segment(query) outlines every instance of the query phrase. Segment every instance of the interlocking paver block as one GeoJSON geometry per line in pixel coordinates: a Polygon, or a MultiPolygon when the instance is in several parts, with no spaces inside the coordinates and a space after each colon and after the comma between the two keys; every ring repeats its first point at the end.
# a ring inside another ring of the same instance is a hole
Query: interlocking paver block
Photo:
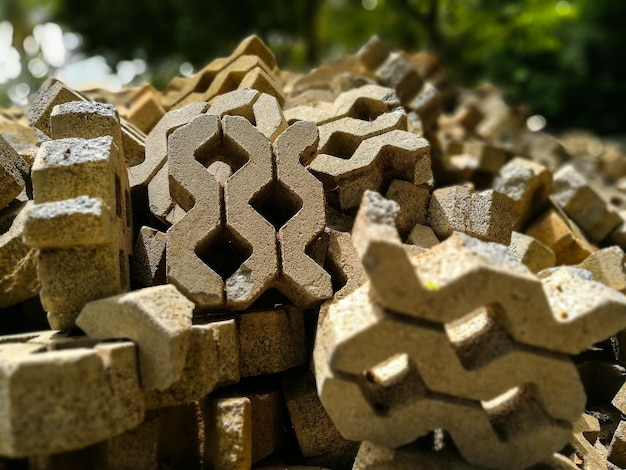
{"type": "Polygon", "coordinates": [[[318,154],[309,166],[309,170],[322,182],[327,193],[327,201],[343,211],[357,207],[365,190],[383,190],[395,179],[406,180],[416,185],[429,184],[432,178],[432,171],[430,167],[430,155],[428,141],[414,134],[400,130],[394,130],[362,140],[348,158],[323,153],[318,154]]]}
{"type": "Polygon", "coordinates": [[[240,376],[247,377],[280,372],[303,364],[306,360],[306,348],[303,313],[300,309],[288,306],[273,310],[238,314],[236,320],[239,340],[240,376]]]}
{"type": "Polygon", "coordinates": [[[556,256],[556,263],[572,265],[580,263],[598,249],[590,243],[580,231],[580,230],[568,217],[556,208],[552,208],[545,212],[534,222],[527,229],[526,234],[536,239],[553,250],[556,256]]]}
{"type": "Polygon", "coordinates": [[[193,303],[188,300],[171,285],[147,288],[91,302],[85,305],[76,321],[77,325],[92,338],[101,339],[130,338],[137,343],[142,387],[148,390],[164,390],[180,379],[186,362],[192,331],[191,322],[193,303]]]}
{"type": "Polygon", "coordinates": [[[148,287],[165,284],[166,280],[165,252],[166,246],[166,234],[155,229],[146,226],[142,226],[136,239],[130,263],[130,277],[132,281],[141,287],[148,287]]]}
{"type": "Polygon", "coordinates": [[[38,271],[42,286],[40,296],[52,327],[60,329],[73,328],[75,319],[85,302],[127,290],[129,285],[127,240],[130,233],[127,215],[122,209],[123,194],[117,182],[120,168],[117,159],[117,149],[111,136],[90,139],[68,138],[43,143],[33,166],[33,182],[35,200],[26,217],[24,232],[24,243],[39,249],[38,271]]]}
{"type": "Polygon", "coordinates": [[[519,231],[528,221],[546,202],[552,188],[552,174],[546,167],[535,162],[520,157],[516,157],[502,167],[493,183],[493,189],[508,196],[514,201],[516,218],[514,228],[519,231]]]}
{"type": "Polygon", "coordinates": [[[16,201],[0,213],[0,309],[23,301],[38,294],[41,287],[37,272],[36,251],[25,244],[22,239],[27,212],[33,202],[22,202],[16,201]]]}
{"type": "Polygon", "coordinates": [[[408,235],[416,224],[425,224],[430,197],[430,191],[428,187],[418,186],[403,180],[393,180],[390,185],[385,197],[398,203],[400,208],[395,220],[398,231],[403,239],[408,235]]]}
{"type": "Polygon", "coordinates": [[[600,242],[604,239],[620,224],[621,220],[617,213],[609,209],[608,205],[583,176],[571,165],[565,165],[554,174],[553,193],[553,199],[576,223],[592,241],[600,242]]]}
{"type": "Polygon", "coordinates": [[[0,193],[0,210],[6,206],[16,198],[24,189],[29,178],[29,166],[18,154],[8,142],[0,134],[0,187],[3,189],[0,193]]]}
{"type": "Polygon", "coordinates": [[[205,432],[208,441],[205,445],[205,462],[209,462],[215,470],[241,470],[250,469],[252,462],[252,413],[250,400],[246,397],[232,398],[209,398],[206,405],[205,432]]]}
{"type": "Polygon", "coordinates": [[[470,141],[468,142],[450,142],[447,147],[446,158],[454,158],[454,156],[463,155],[468,156],[469,168],[471,168],[472,172],[477,171],[493,175],[496,175],[500,169],[504,166],[508,159],[508,154],[504,148],[489,145],[479,141],[470,141]]]}
{"type": "Polygon", "coordinates": [[[416,224],[411,231],[406,241],[407,243],[423,248],[427,249],[432,247],[439,243],[438,239],[431,228],[426,225],[416,224]]]}
{"type": "Polygon", "coordinates": [[[440,239],[450,236],[454,230],[485,240],[509,245],[514,220],[513,207],[513,202],[508,196],[493,190],[472,193],[467,186],[453,186],[435,190],[431,195],[427,218],[428,224],[440,239]]]}
{"type": "Polygon", "coordinates": [[[283,399],[280,389],[271,388],[265,390],[261,389],[246,393],[246,398],[250,399],[251,410],[252,432],[252,462],[255,463],[270,455],[282,445],[283,437],[283,428],[286,424],[283,399]]]}
{"type": "Polygon", "coordinates": [[[544,269],[555,266],[556,262],[556,257],[553,251],[548,247],[533,237],[514,231],[511,236],[511,241],[508,247],[508,253],[528,267],[534,274],[544,269]]]}
{"type": "Polygon", "coordinates": [[[57,453],[78,449],[110,438],[141,423],[144,414],[143,401],[139,383],[135,345],[127,341],[113,343],[90,345],[67,338],[56,332],[45,332],[13,337],[4,337],[0,349],[0,415],[0,454],[13,457],[22,457],[57,453]]]}
{"type": "Polygon", "coordinates": [[[503,245],[481,241],[458,233],[417,257],[408,257],[393,224],[398,205],[368,191],[364,196],[353,230],[354,242],[371,281],[333,305],[316,338],[314,360],[320,398],[329,415],[345,438],[370,441],[389,447],[401,446],[436,428],[447,429],[462,455],[471,463],[498,468],[522,468],[546,458],[569,440],[572,424],[584,409],[585,397],[580,379],[569,356],[620,330],[625,320],[626,297],[592,280],[590,273],[572,268],[542,272],[542,281],[509,255],[503,245]],[[472,432],[466,431],[471,421],[472,432]]]}
{"type": "Polygon", "coordinates": [[[610,462],[620,467],[626,466],[626,421],[621,421],[614,433],[613,437],[610,444],[608,459],[610,462]]]}
{"type": "MultiPolygon", "coordinates": [[[[81,94],[71,89],[56,79],[50,78],[43,84],[35,95],[30,99],[27,112],[28,118],[33,126],[43,132],[46,136],[50,136],[51,127],[51,115],[55,106],[69,102],[80,101],[87,102],[87,98],[81,94]]],[[[123,155],[129,167],[143,160],[145,155],[145,135],[141,131],[124,119],[120,119],[122,131],[122,139],[124,151],[123,155]]]]}
{"type": "Polygon", "coordinates": [[[159,92],[150,85],[147,85],[138,95],[134,97],[126,115],[127,120],[144,133],[148,134],[164,115],[165,111],[161,104],[162,97],[159,92]]]}
{"type": "Polygon", "coordinates": [[[229,57],[215,59],[201,70],[192,76],[186,79],[179,77],[175,78],[165,92],[162,104],[168,110],[192,93],[197,93],[205,90],[215,79],[220,72],[238,58],[244,56],[257,56],[270,69],[275,69],[276,63],[274,55],[258,36],[253,35],[244,39],[237,47],[229,57]]]}
{"type": "Polygon", "coordinates": [[[278,229],[277,238],[280,248],[281,273],[279,280],[283,291],[288,291],[292,300],[298,299],[297,304],[303,307],[312,306],[324,299],[331,297],[333,293],[330,275],[307,254],[307,248],[323,233],[325,226],[325,202],[322,184],[306,170],[305,166],[312,158],[316,147],[318,135],[316,126],[309,122],[298,122],[291,125],[276,141],[273,147],[276,164],[276,179],[291,190],[300,201],[300,207],[297,213],[278,229]]]}
{"type": "Polygon", "coordinates": [[[589,255],[584,261],[577,265],[577,267],[591,271],[595,280],[612,288],[619,292],[626,293],[626,256],[623,250],[617,246],[612,246],[597,251],[589,255]]]}
{"type": "Polygon", "coordinates": [[[592,445],[596,440],[600,429],[600,425],[597,419],[587,414],[583,414],[579,420],[574,423],[574,430],[570,444],[574,448],[577,457],[583,461],[581,466],[583,470],[607,470],[606,461],[592,445]]]}

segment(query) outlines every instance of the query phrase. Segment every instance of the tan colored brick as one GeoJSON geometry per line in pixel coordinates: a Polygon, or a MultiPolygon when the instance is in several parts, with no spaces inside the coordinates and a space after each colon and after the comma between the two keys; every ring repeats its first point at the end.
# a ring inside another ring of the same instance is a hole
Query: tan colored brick
{"type": "Polygon", "coordinates": [[[513,211],[513,202],[508,196],[493,190],[472,193],[468,187],[462,186],[455,186],[436,190],[431,194],[427,218],[428,224],[439,239],[449,237],[455,230],[488,241],[492,241],[508,245],[510,240],[514,218],[513,211]]]}
{"type": "Polygon", "coordinates": [[[305,341],[303,312],[295,307],[286,306],[275,310],[246,313],[239,314],[236,319],[239,341],[240,373],[241,377],[249,377],[280,372],[303,364],[306,360],[306,346],[305,341]]]}
{"type": "MultiPolygon", "coordinates": [[[[76,321],[77,325],[92,338],[103,339],[129,338],[137,343],[139,356],[142,387],[148,390],[163,390],[180,380],[186,362],[192,331],[191,323],[193,304],[181,294],[171,285],[165,285],[140,290],[91,302],[85,305],[76,321]]],[[[208,338],[209,348],[212,348],[212,341],[208,338]]],[[[205,342],[201,337],[199,342],[205,342]]]]}
{"type": "Polygon", "coordinates": [[[205,433],[208,441],[205,445],[205,462],[209,462],[215,470],[229,470],[234,469],[241,470],[250,469],[252,462],[252,413],[250,400],[244,397],[236,398],[213,398],[209,397],[206,404],[205,425],[205,433]]]}
{"type": "Polygon", "coordinates": [[[165,111],[161,104],[161,94],[149,84],[135,97],[127,112],[126,117],[130,123],[131,123],[144,133],[148,134],[165,114],[165,111]]]}
{"type": "Polygon", "coordinates": [[[403,180],[393,180],[390,185],[385,197],[398,203],[400,208],[395,220],[395,224],[402,239],[406,238],[416,224],[425,224],[430,197],[430,191],[428,187],[418,186],[403,180]]]}
{"type": "Polygon", "coordinates": [[[585,259],[592,253],[598,250],[588,241],[573,222],[567,218],[567,216],[553,207],[545,212],[534,222],[527,229],[526,234],[536,239],[551,249],[552,249],[556,256],[556,263],[572,265],[581,263],[585,259]]]}
{"type": "Polygon", "coordinates": [[[141,287],[148,287],[165,284],[166,280],[165,252],[166,244],[166,234],[155,229],[146,226],[142,226],[136,239],[130,263],[130,277],[133,282],[141,287]]]}
{"type": "Polygon", "coordinates": [[[38,294],[41,286],[37,272],[36,251],[25,244],[22,239],[26,215],[32,202],[15,202],[0,212],[0,309],[21,302],[38,294]]]}
{"type": "Polygon", "coordinates": [[[544,269],[555,266],[556,262],[556,257],[553,251],[548,247],[531,236],[513,231],[511,237],[511,241],[508,247],[508,253],[516,259],[528,267],[534,274],[544,269]]]}
{"type": "Polygon", "coordinates": [[[493,189],[509,196],[514,201],[515,211],[515,220],[514,229],[518,230],[526,225],[527,223],[546,203],[552,187],[552,174],[545,166],[517,156],[501,168],[493,183],[493,189]]]}
{"type": "Polygon", "coordinates": [[[626,421],[621,421],[614,433],[610,445],[609,450],[608,461],[620,467],[626,466],[626,421]]]}
{"type": "Polygon", "coordinates": [[[438,239],[431,228],[429,226],[418,224],[416,224],[411,231],[408,237],[406,242],[409,244],[415,245],[422,248],[427,249],[432,247],[439,243],[438,239]]]}
{"type": "Polygon", "coordinates": [[[612,246],[597,251],[589,255],[586,259],[575,267],[588,270],[592,273],[594,280],[614,289],[619,292],[626,293],[626,256],[623,250],[617,246],[612,246]]]}
{"type": "Polygon", "coordinates": [[[0,185],[3,189],[0,195],[0,210],[13,201],[24,189],[29,178],[29,166],[17,153],[9,143],[0,134],[0,185]]]}
{"type": "Polygon", "coordinates": [[[619,224],[621,220],[617,214],[609,208],[607,204],[583,176],[572,165],[565,165],[554,174],[553,199],[576,223],[592,241],[599,242],[605,239],[619,224]]]}
{"type": "Polygon", "coordinates": [[[274,390],[260,390],[245,394],[250,402],[251,409],[252,435],[252,454],[251,458],[253,463],[260,461],[274,452],[283,444],[283,427],[286,424],[283,409],[284,406],[281,391],[273,389],[274,390]]]}
{"type": "Polygon", "coordinates": [[[7,456],[20,457],[51,454],[75,450],[110,438],[139,424],[143,419],[144,411],[138,376],[135,346],[129,342],[122,342],[99,344],[89,343],[53,331],[12,337],[4,337],[0,352],[0,390],[2,417],[0,421],[0,453],[7,456]]]}

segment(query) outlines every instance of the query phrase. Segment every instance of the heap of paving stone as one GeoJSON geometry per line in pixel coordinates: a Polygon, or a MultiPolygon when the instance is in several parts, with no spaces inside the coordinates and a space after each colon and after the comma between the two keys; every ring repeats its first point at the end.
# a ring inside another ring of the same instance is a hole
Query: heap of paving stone
{"type": "Polygon", "coordinates": [[[20,468],[411,469],[555,468],[596,470],[626,468],[626,268],[626,158],[617,146],[580,133],[556,137],[526,130],[524,110],[508,107],[495,87],[461,91],[450,84],[442,67],[431,55],[394,52],[374,37],[355,54],[300,75],[279,69],[270,50],[255,36],[245,39],[229,57],[214,60],[190,78],[175,78],[162,93],[147,85],[114,93],[99,90],[77,91],[49,78],[24,110],[0,110],[0,469],[20,468]]]}

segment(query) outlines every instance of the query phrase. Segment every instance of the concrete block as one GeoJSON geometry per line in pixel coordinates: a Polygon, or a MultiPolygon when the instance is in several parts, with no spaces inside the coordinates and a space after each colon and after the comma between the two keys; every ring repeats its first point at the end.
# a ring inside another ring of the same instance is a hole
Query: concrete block
{"type": "Polygon", "coordinates": [[[426,249],[433,247],[439,243],[438,239],[431,228],[426,225],[422,225],[418,223],[412,229],[406,241],[407,243],[426,249]]]}
{"type": "Polygon", "coordinates": [[[599,242],[605,239],[619,224],[621,220],[617,213],[609,209],[608,205],[579,172],[572,165],[565,165],[554,174],[553,199],[576,223],[592,241],[599,242]]]}
{"type": "Polygon", "coordinates": [[[536,239],[551,249],[555,253],[557,265],[562,264],[572,265],[579,264],[591,254],[598,250],[585,237],[574,223],[568,219],[566,215],[554,208],[552,208],[543,213],[537,220],[530,225],[526,231],[526,234],[536,239]]]}
{"type": "Polygon", "coordinates": [[[126,117],[128,121],[144,133],[148,134],[165,114],[165,110],[161,104],[161,94],[155,89],[149,85],[141,91],[139,95],[134,98],[132,103],[129,107],[126,117]]]}
{"type": "Polygon", "coordinates": [[[508,196],[493,190],[472,193],[468,187],[462,186],[454,186],[435,190],[431,196],[428,211],[427,220],[428,224],[439,239],[448,237],[455,231],[462,232],[486,241],[491,241],[509,245],[514,218],[513,211],[513,202],[508,196]]]}
{"type": "Polygon", "coordinates": [[[514,229],[519,231],[546,203],[552,188],[552,173],[543,165],[520,157],[516,157],[502,167],[493,182],[493,189],[510,197],[514,201],[515,219],[514,229]]]}
{"type": "Polygon", "coordinates": [[[155,229],[143,225],[140,230],[133,249],[133,254],[130,261],[130,277],[132,282],[141,287],[148,287],[165,284],[166,280],[165,252],[166,246],[166,234],[155,229]]]}
{"type": "Polygon", "coordinates": [[[626,256],[621,248],[617,246],[611,246],[592,253],[583,261],[575,267],[590,271],[596,281],[606,285],[619,292],[626,293],[626,279],[625,260],[626,256]]]}
{"type": "Polygon", "coordinates": [[[303,364],[306,360],[306,349],[303,312],[295,307],[286,306],[275,310],[246,313],[239,314],[236,318],[239,339],[240,377],[246,377],[277,373],[303,364]]]}
{"type": "Polygon", "coordinates": [[[496,175],[507,162],[509,156],[504,148],[489,145],[479,141],[469,141],[465,142],[451,142],[447,147],[446,158],[448,159],[458,155],[467,155],[472,163],[469,166],[473,171],[477,171],[491,175],[496,175]]]}
{"type": "Polygon", "coordinates": [[[218,362],[218,381],[215,387],[220,387],[238,382],[240,378],[240,350],[238,332],[237,327],[234,320],[224,320],[226,321],[213,322],[211,326],[217,352],[218,362]]]}
{"type": "Polygon", "coordinates": [[[0,454],[14,458],[59,453],[75,450],[113,437],[140,424],[144,414],[143,400],[139,383],[135,345],[127,341],[100,344],[88,343],[52,331],[4,338],[0,347],[0,390],[2,417],[0,427],[0,454]]]}
{"type": "Polygon", "coordinates": [[[359,444],[353,441],[349,441],[343,438],[326,412],[319,399],[313,374],[308,371],[282,381],[282,387],[289,414],[302,455],[307,458],[317,457],[318,463],[335,469],[341,464],[354,459],[359,444]],[[320,458],[324,462],[319,462],[320,458]]]}
{"type": "Polygon", "coordinates": [[[246,398],[250,401],[252,429],[252,454],[251,458],[253,463],[260,461],[274,452],[283,444],[283,428],[286,424],[283,409],[284,407],[282,393],[278,390],[273,390],[260,390],[245,394],[246,398]]]}
{"type": "Polygon", "coordinates": [[[608,461],[620,467],[626,467],[626,421],[621,421],[613,435],[609,449],[608,461]]]}
{"type": "Polygon", "coordinates": [[[508,253],[516,259],[528,267],[533,273],[537,273],[541,270],[555,266],[556,262],[556,256],[551,249],[531,236],[521,233],[513,231],[511,235],[511,241],[508,247],[508,253]]]}
{"type": "Polygon", "coordinates": [[[38,294],[41,286],[37,273],[36,251],[25,244],[22,239],[27,213],[33,202],[20,202],[16,201],[0,212],[0,308],[14,305],[38,294]]]}
{"type": "Polygon", "coordinates": [[[204,461],[209,463],[215,470],[248,469],[252,466],[252,413],[250,400],[244,397],[232,398],[213,398],[209,397],[206,402],[205,421],[205,434],[208,438],[205,444],[205,452],[204,461]]]}
{"type": "Polygon", "coordinates": [[[77,325],[91,337],[99,339],[129,338],[136,342],[138,347],[142,387],[148,390],[164,390],[180,379],[184,368],[192,332],[191,321],[193,306],[173,285],[164,285],[140,290],[91,302],[84,307],[76,321],[77,325]]]}
{"type": "Polygon", "coordinates": [[[0,185],[3,189],[0,198],[0,210],[13,201],[24,189],[29,179],[29,175],[30,169],[27,163],[22,159],[8,142],[0,134],[0,185]]]}
{"type": "Polygon", "coordinates": [[[400,208],[395,220],[395,224],[402,239],[406,238],[416,224],[425,224],[430,197],[429,187],[417,186],[406,181],[398,180],[393,180],[390,185],[385,197],[398,203],[400,208]]]}
{"type": "Polygon", "coordinates": [[[134,429],[129,430],[118,435],[109,440],[107,452],[108,468],[117,470],[136,469],[141,469],[150,470],[158,468],[158,442],[160,422],[157,417],[150,417],[134,429]]]}

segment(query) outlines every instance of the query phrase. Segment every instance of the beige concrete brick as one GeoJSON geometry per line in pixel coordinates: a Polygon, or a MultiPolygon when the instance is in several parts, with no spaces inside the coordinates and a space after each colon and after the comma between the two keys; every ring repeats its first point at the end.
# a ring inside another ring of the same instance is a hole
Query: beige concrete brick
{"type": "Polygon", "coordinates": [[[0,134],[0,185],[3,189],[0,198],[0,210],[6,206],[16,198],[24,189],[29,178],[29,166],[17,153],[9,143],[0,134]]]}
{"type": "Polygon", "coordinates": [[[244,397],[234,398],[209,398],[206,404],[205,425],[206,429],[205,433],[208,441],[205,445],[205,457],[204,461],[209,463],[215,470],[239,469],[244,470],[250,468],[252,463],[252,413],[250,400],[244,397]]]}
{"type": "Polygon", "coordinates": [[[435,190],[431,196],[428,211],[427,222],[439,239],[449,237],[455,230],[485,240],[509,245],[514,218],[513,209],[513,202],[508,196],[493,190],[472,193],[468,187],[462,186],[454,186],[435,190]]]}
{"type": "Polygon", "coordinates": [[[609,449],[608,461],[620,467],[626,466],[626,421],[621,421],[613,435],[609,449]]]}
{"type": "Polygon", "coordinates": [[[213,322],[211,326],[213,333],[218,360],[218,374],[219,378],[216,387],[223,386],[238,382],[240,378],[240,350],[238,332],[237,327],[234,320],[224,320],[226,321],[213,322]]]}
{"type": "Polygon", "coordinates": [[[552,249],[556,256],[556,263],[572,265],[580,263],[592,253],[598,250],[588,241],[573,222],[568,219],[566,215],[554,208],[552,208],[543,213],[537,220],[530,225],[526,231],[526,234],[536,239],[551,249],[552,249]]]}
{"type": "Polygon", "coordinates": [[[148,287],[165,284],[166,280],[165,252],[166,246],[166,234],[155,229],[146,226],[142,226],[137,237],[130,262],[130,279],[137,285],[141,287],[148,287]]]}
{"type": "Polygon", "coordinates": [[[426,225],[422,225],[418,223],[412,229],[406,241],[407,243],[423,248],[427,249],[432,247],[439,243],[438,239],[431,228],[426,225]]]}
{"type": "Polygon", "coordinates": [[[140,290],[91,302],[85,305],[76,321],[77,325],[92,338],[103,339],[128,338],[136,342],[138,349],[142,387],[147,390],[163,390],[180,380],[186,361],[192,333],[191,321],[193,304],[188,300],[172,285],[165,285],[140,290]]]}
{"type": "Polygon", "coordinates": [[[402,179],[417,185],[430,184],[432,176],[428,141],[409,132],[398,130],[393,130],[361,141],[352,154],[345,157],[321,153],[310,163],[309,170],[322,182],[327,193],[328,202],[341,210],[347,210],[357,207],[365,190],[383,190],[395,179],[402,179]]]}
{"type": "Polygon", "coordinates": [[[38,294],[41,286],[37,273],[36,251],[25,244],[22,239],[27,212],[32,204],[31,202],[15,202],[0,212],[0,309],[21,302],[38,294]]]}
{"type": "Polygon", "coordinates": [[[588,270],[592,273],[594,280],[606,285],[622,293],[626,293],[626,284],[625,255],[623,250],[617,246],[612,246],[597,251],[589,255],[586,259],[575,267],[588,270]]]}
{"type": "Polygon", "coordinates": [[[282,387],[290,418],[303,456],[307,458],[318,457],[318,463],[333,468],[337,468],[342,464],[354,459],[359,443],[344,439],[335,426],[326,412],[319,399],[313,374],[308,371],[283,380],[282,387]]]}
{"type": "Polygon", "coordinates": [[[185,362],[179,379],[163,390],[151,390],[146,393],[146,409],[153,409],[181,405],[192,401],[199,400],[212,391],[220,378],[218,359],[218,349],[217,340],[214,334],[214,324],[205,325],[194,325],[189,336],[185,362]]]}
{"type": "Polygon", "coordinates": [[[12,457],[21,457],[51,454],[75,450],[110,438],[136,426],[143,420],[144,409],[138,378],[135,344],[125,341],[113,343],[91,344],[52,331],[12,337],[4,337],[0,350],[0,390],[2,417],[0,421],[0,454],[12,457]]]}
{"type": "Polygon", "coordinates": [[[135,96],[126,114],[128,121],[144,133],[148,134],[165,114],[165,110],[161,104],[162,97],[160,93],[150,85],[142,89],[138,96],[135,96]]]}
{"type": "Polygon", "coordinates": [[[30,167],[32,165],[40,144],[40,140],[35,129],[31,127],[26,123],[22,123],[0,116],[0,135],[30,167]]]}
{"type": "Polygon", "coordinates": [[[168,87],[164,93],[162,104],[168,110],[180,102],[191,93],[200,92],[213,82],[218,74],[222,70],[232,63],[238,58],[244,56],[256,56],[270,69],[275,69],[276,63],[274,55],[258,36],[253,35],[244,39],[237,47],[229,57],[215,59],[198,72],[187,79],[176,77],[168,87]]]}
{"type": "Polygon", "coordinates": [[[514,229],[520,230],[546,203],[552,187],[552,174],[545,166],[517,156],[501,168],[493,183],[493,189],[508,196],[514,201],[515,219],[514,229]]]}
{"type": "Polygon", "coordinates": [[[478,171],[492,175],[496,175],[508,160],[509,156],[505,149],[491,145],[478,141],[469,141],[465,142],[451,142],[447,147],[446,158],[453,158],[454,156],[467,155],[470,162],[468,168],[474,171],[478,171]]]}
{"type": "Polygon", "coordinates": [[[511,235],[511,241],[508,247],[508,253],[516,259],[528,267],[534,274],[544,269],[555,266],[556,262],[556,256],[551,249],[536,239],[528,235],[513,231],[511,235]]]}
{"type": "Polygon", "coordinates": [[[276,178],[290,193],[292,199],[299,200],[299,210],[277,230],[277,239],[280,251],[280,276],[278,282],[281,291],[299,306],[305,308],[313,306],[323,300],[331,297],[333,293],[330,275],[308,255],[307,250],[323,232],[325,227],[325,200],[322,184],[306,170],[305,165],[313,159],[318,137],[317,128],[313,123],[299,122],[293,124],[279,136],[273,146],[276,169],[276,178]]]}
{"type": "Polygon", "coordinates": [[[620,388],[614,397],[611,402],[620,412],[625,413],[626,413],[626,385],[625,385],[621,387],[620,388]]]}
{"type": "Polygon", "coordinates": [[[272,389],[270,390],[261,390],[246,394],[246,398],[250,400],[252,429],[252,454],[251,458],[253,463],[260,461],[274,452],[283,444],[283,428],[286,424],[283,409],[284,407],[282,393],[278,390],[272,389]]]}
{"type": "Polygon", "coordinates": [[[25,243],[38,249],[38,273],[42,283],[41,300],[49,314],[48,318],[52,327],[60,329],[73,328],[76,317],[86,302],[119,293],[129,288],[128,257],[131,232],[127,201],[124,196],[119,158],[113,137],[105,136],[92,139],[73,138],[52,140],[43,144],[33,166],[33,182],[35,200],[26,217],[24,232],[25,243]]]}
{"type": "Polygon", "coordinates": [[[114,437],[108,441],[107,458],[109,468],[119,470],[129,469],[133,468],[138,469],[158,469],[158,440],[160,423],[158,417],[150,417],[138,426],[114,437]]]}
{"type": "Polygon", "coordinates": [[[597,419],[587,414],[583,414],[580,419],[575,422],[573,431],[572,439],[569,444],[574,448],[576,457],[582,461],[578,464],[585,470],[604,470],[607,468],[606,461],[593,446],[598,436],[600,429],[600,425],[597,419]]]}
{"type": "Polygon", "coordinates": [[[606,203],[597,192],[572,165],[565,165],[554,174],[553,199],[576,223],[592,241],[599,242],[606,238],[619,224],[621,220],[617,213],[609,209],[606,203]]]}
{"type": "MultiPolygon", "coordinates": [[[[50,136],[50,118],[54,107],[61,104],[76,101],[88,101],[86,97],[64,85],[63,83],[50,77],[40,88],[36,94],[29,101],[27,113],[28,118],[32,125],[48,136],[50,136]]],[[[122,139],[124,150],[124,158],[129,166],[136,164],[144,160],[145,154],[145,134],[124,119],[120,119],[120,123],[122,128],[122,139]]]]}
{"type": "Polygon", "coordinates": [[[416,224],[425,224],[430,197],[429,187],[417,186],[406,181],[398,180],[393,180],[390,185],[386,193],[385,197],[396,202],[400,208],[395,220],[395,224],[402,239],[406,238],[416,224]]]}
{"type": "Polygon", "coordinates": [[[303,312],[295,307],[287,306],[274,310],[246,313],[239,314],[236,318],[239,342],[240,377],[247,377],[280,372],[303,364],[306,360],[306,351],[303,312]]]}

